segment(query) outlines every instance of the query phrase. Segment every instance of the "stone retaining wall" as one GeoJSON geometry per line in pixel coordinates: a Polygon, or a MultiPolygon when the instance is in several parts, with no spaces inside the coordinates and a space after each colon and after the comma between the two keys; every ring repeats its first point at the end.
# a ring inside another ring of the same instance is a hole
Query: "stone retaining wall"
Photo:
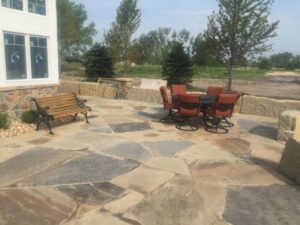
{"type": "MultiPolygon", "coordinates": [[[[53,86],[38,86],[14,89],[0,90],[0,111],[7,111],[12,117],[18,117],[22,111],[28,110],[32,105],[30,98],[34,96],[43,95],[52,95],[58,92],[73,92],[79,95],[109,98],[119,98],[140,101],[155,103],[162,103],[162,101],[159,90],[147,89],[143,89],[135,87],[131,87],[125,90],[115,85],[111,85],[95,83],[70,81],[61,81],[61,85],[53,86]]],[[[300,110],[300,101],[292,100],[280,100],[269,98],[244,95],[237,104],[236,111],[245,114],[273,117],[278,118],[283,111],[290,110],[300,110]]]]}
{"type": "Polygon", "coordinates": [[[31,100],[32,97],[41,96],[45,96],[50,95],[57,94],[59,86],[60,85],[53,85],[49,86],[42,86],[22,87],[14,88],[0,89],[0,111],[8,113],[10,117],[14,118],[18,118],[23,111],[27,111],[33,107],[33,103],[31,100]]]}
{"type": "Polygon", "coordinates": [[[116,87],[111,86],[103,84],[88,82],[76,82],[62,81],[59,90],[61,93],[68,92],[72,92],[78,94],[76,95],[88,96],[101,97],[115,99],[113,98],[118,98],[119,92],[118,88],[116,87]]]}
{"type": "Polygon", "coordinates": [[[127,99],[130,100],[147,102],[154,103],[162,103],[162,99],[159,90],[148,89],[144,89],[138,88],[132,87],[134,88],[130,88],[127,93],[127,99]]]}
{"type": "Polygon", "coordinates": [[[282,173],[293,180],[299,183],[300,183],[300,140],[292,139],[293,138],[289,139],[286,145],[286,147],[282,156],[282,157],[279,168],[282,173]]]}
{"type": "Polygon", "coordinates": [[[284,111],[291,110],[300,110],[300,99],[299,101],[295,100],[280,100],[269,98],[263,97],[259,97],[247,95],[244,95],[242,101],[241,109],[241,113],[253,115],[272,117],[278,118],[284,111]]]}

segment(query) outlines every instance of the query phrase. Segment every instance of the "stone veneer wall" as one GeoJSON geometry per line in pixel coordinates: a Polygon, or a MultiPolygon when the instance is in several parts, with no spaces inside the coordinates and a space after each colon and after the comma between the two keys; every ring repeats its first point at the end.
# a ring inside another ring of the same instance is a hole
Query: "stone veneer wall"
{"type": "Polygon", "coordinates": [[[162,98],[159,90],[149,89],[144,89],[133,87],[134,88],[130,88],[127,93],[127,99],[130,100],[147,102],[154,103],[162,103],[162,98]]]}
{"type": "MultiPolygon", "coordinates": [[[[283,111],[290,110],[300,110],[300,101],[294,100],[280,100],[264,97],[259,97],[247,95],[243,95],[239,101],[236,106],[235,111],[245,114],[263,116],[278,118],[283,111]]],[[[109,98],[119,98],[119,91],[116,87],[112,87],[95,83],[79,82],[66,81],[62,81],[59,90],[61,92],[73,92],[80,95],[93,96],[109,98]]],[[[147,89],[143,89],[135,87],[132,87],[127,90],[127,99],[132,100],[148,102],[155,103],[162,103],[162,101],[159,90],[147,89]]]]}
{"type": "Polygon", "coordinates": [[[242,101],[241,109],[241,113],[253,115],[272,117],[278,118],[284,111],[291,110],[300,110],[300,99],[299,101],[295,100],[280,100],[264,97],[259,97],[247,95],[244,95],[242,101]]]}
{"type": "Polygon", "coordinates": [[[0,89],[0,111],[8,113],[10,117],[14,118],[18,118],[22,112],[33,108],[34,106],[33,102],[31,100],[32,97],[50,95],[57,94],[59,87],[59,85],[52,85],[50,86],[38,86],[26,87],[8,88],[4,88],[0,89]]]}
{"type": "Polygon", "coordinates": [[[63,93],[72,92],[77,94],[78,95],[86,96],[101,97],[115,99],[113,98],[118,98],[118,90],[117,88],[112,86],[89,82],[79,82],[61,81],[61,85],[59,89],[59,92],[63,93]]]}

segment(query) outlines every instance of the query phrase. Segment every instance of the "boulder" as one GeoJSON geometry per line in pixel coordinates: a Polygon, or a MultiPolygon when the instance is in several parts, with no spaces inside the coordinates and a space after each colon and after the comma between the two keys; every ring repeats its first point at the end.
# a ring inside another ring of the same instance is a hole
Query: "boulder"
{"type": "Polygon", "coordinates": [[[298,136],[299,136],[299,129],[300,129],[299,125],[297,126],[300,122],[300,111],[292,110],[287,110],[281,114],[279,118],[278,129],[278,133],[277,140],[282,141],[286,141],[290,138],[292,138],[298,136]]]}
{"type": "Polygon", "coordinates": [[[300,141],[293,138],[290,138],[287,143],[283,154],[281,159],[279,168],[282,173],[293,180],[299,183],[300,183],[300,141]]]}

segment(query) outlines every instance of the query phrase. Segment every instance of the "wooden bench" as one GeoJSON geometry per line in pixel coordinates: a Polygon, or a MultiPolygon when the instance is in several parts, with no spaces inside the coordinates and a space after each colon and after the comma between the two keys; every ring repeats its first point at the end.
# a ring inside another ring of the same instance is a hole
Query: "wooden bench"
{"type": "Polygon", "coordinates": [[[87,115],[87,112],[92,109],[84,104],[88,101],[84,100],[78,98],[74,93],[64,93],[66,94],[54,95],[56,96],[42,97],[35,98],[31,99],[35,102],[37,108],[38,114],[38,120],[36,130],[39,130],[40,124],[45,123],[48,127],[51,135],[53,134],[50,122],[56,119],[60,119],[69,116],[73,116],[75,121],[79,113],[84,114],[87,123],[89,123],[87,115]]]}

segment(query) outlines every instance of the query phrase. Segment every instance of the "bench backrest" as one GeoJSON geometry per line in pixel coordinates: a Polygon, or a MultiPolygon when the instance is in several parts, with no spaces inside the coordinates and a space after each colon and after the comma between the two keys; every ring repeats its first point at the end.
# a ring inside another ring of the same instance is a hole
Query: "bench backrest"
{"type": "Polygon", "coordinates": [[[49,107],[48,112],[58,111],[68,109],[79,105],[78,102],[76,95],[73,93],[63,93],[65,94],[53,95],[55,96],[42,97],[34,98],[35,103],[36,101],[37,107],[45,108],[43,107],[49,107]]]}

